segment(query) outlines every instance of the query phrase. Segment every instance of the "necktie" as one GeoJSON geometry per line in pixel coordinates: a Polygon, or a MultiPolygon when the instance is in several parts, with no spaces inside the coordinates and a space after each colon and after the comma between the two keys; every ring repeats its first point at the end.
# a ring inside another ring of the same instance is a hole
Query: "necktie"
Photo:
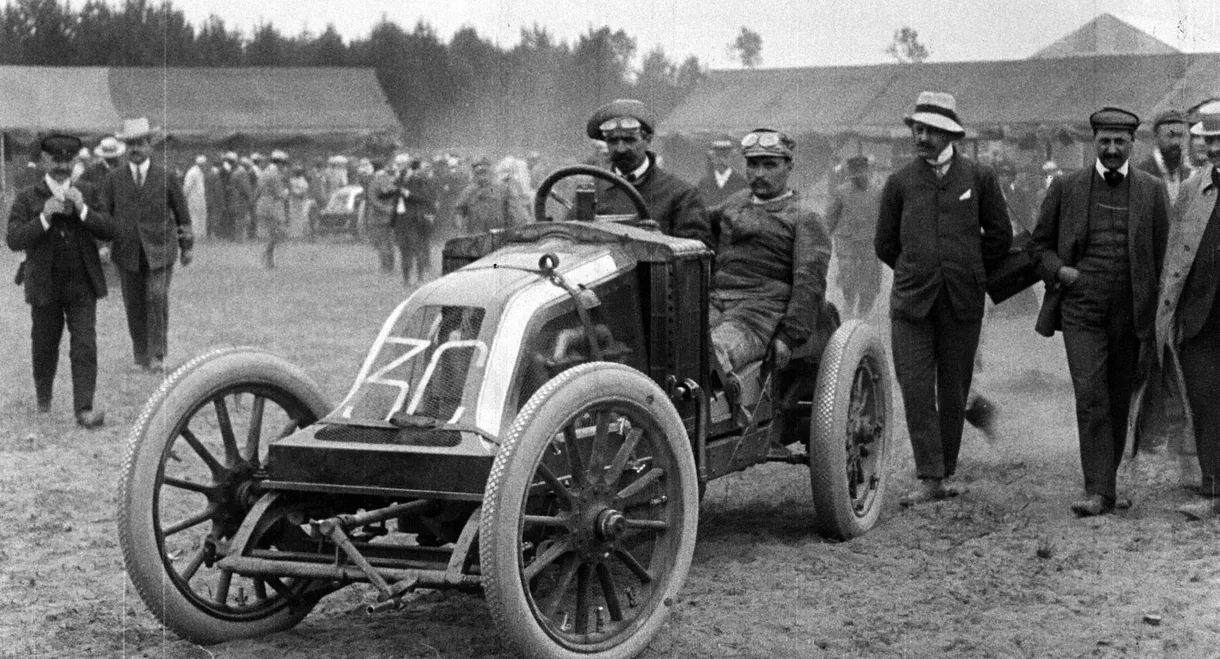
{"type": "Polygon", "coordinates": [[[1116,170],[1106,170],[1103,175],[1103,177],[1109,187],[1116,187],[1121,184],[1125,177],[1122,173],[1116,170]]]}

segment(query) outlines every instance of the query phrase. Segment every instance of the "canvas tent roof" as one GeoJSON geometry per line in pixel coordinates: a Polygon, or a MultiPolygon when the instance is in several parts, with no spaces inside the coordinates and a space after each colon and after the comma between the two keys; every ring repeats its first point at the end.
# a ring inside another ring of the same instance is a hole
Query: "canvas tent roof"
{"type": "Polygon", "coordinates": [[[1037,58],[1053,58],[1079,56],[1115,54],[1168,54],[1181,52],[1166,43],[1110,14],[1106,13],[1098,16],[1080,28],[1036,52],[1032,57],[1037,58]]]}
{"type": "Polygon", "coordinates": [[[29,132],[57,130],[96,134],[118,131],[124,117],[145,116],[172,135],[191,141],[218,141],[237,135],[258,135],[285,139],[345,135],[364,135],[401,129],[371,68],[141,68],[0,66],[0,82],[6,94],[0,95],[0,130],[29,132]]]}
{"type": "Polygon", "coordinates": [[[1128,55],[1004,61],[874,65],[870,66],[714,71],[657,127],[660,134],[743,133],[764,124],[797,133],[880,138],[906,134],[901,119],[911,112],[916,95],[924,89],[954,93],[961,118],[968,131],[1022,131],[1043,125],[1087,130],[1087,117],[1103,105],[1120,105],[1148,119],[1167,106],[1181,110],[1220,91],[1220,53],[1163,55],[1128,55]]]}

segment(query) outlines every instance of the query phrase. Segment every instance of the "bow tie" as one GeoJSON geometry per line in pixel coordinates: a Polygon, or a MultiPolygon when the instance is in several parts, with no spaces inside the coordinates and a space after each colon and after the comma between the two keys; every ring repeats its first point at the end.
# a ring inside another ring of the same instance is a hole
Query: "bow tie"
{"type": "Polygon", "coordinates": [[[1116,170],[1106,170],[1103,174],[1103,178],[1109,187],[1116,187],[1121,184],[1125,177],[1124,174],[1116,170]]]}

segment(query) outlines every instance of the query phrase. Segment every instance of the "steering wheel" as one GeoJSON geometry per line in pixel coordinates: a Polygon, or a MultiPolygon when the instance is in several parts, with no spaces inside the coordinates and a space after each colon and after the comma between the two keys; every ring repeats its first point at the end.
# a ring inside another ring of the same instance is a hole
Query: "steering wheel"
{"type": "Polygon", "coordinates": [[[575,176],[589,176],[606,181],[626,194],[634,206],[638,220],[650,220],[650,213],[646,203],[635,187],[621,177],[605,169],[587,165],[572,165],[558,169],[546,177],[538,187],[534,203],[534,216],[536,221],[552,221],[546,213],[546,202],[548,198],[553,198],[569,210],[573,209],[574,203],[553,191],[555,184],[561,180],[575,176]]]}

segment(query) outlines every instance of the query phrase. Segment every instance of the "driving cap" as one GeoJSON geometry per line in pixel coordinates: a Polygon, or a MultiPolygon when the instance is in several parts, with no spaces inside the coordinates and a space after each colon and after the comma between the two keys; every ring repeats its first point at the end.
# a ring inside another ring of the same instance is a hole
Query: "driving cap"
{"type": "Polygon", "coordinates": [[[70,159],[75,157],[82,147],[82,143],[80,139],[74,136],[59,133],[47,135],[40,142],[40,150],[56,159],[70,159]]]}
{"type": "Polygon", "coordinates": [[[1132,112],[1119,108],[1107,106],[1091,115],[1089,121],[1094,132],[1104,129],[1124,130],[1133,133],[1137,130],[1140,123],[1139,117],[1132,112]]]}
{"type": "Polygon", "coordinates": [[[1168,109],[1159,113],[1156,117],[1153,123],[1153,128],[1154,132],[1161,125],[1173,123],[1186,123],[1186,118],[1184,114],[1177,110],[1172,109],[1168,109]]]}
{"type": "Polygon", "coordinates": [[[651,113],[643,102],[633,99],[617,99],[602,106],[595,111],[589,120],[586,127],[586,133],[589,138],[596,140],[603,140],[604,125],[619,120],[612,128],[617,127],[629,128],[640,127],[644,135],[652,135],[654,121],[651,113]]]}
{"type": "Polygon", "coordinates": [[[742,153],[744,158],[757,157],[779,157],[791,160],[794,154],[795,146],[795,141],[781,131],[771,128],[758,128],[747,134],[741,141],[742,153]]]}
{"type": "Polygon", "coordinates": [[[918,95],[914,112],[904,118],[904,122],[909,128],[915,123],[920,123],[952,134],[959,138],[965,136],[965,130],[962,126],[956,111],[956,101],[954,96],[948,93],[924,91],[918,95]]]}

